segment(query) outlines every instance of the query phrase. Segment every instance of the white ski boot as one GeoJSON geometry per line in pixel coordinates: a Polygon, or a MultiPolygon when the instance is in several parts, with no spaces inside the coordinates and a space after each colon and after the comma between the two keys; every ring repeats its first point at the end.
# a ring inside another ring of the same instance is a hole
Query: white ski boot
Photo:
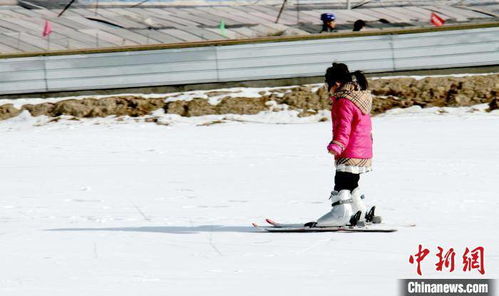
{"type": "Polygon", "coordinates": [[[331,192],[331,197],[330,197],[332,204],[332,209],[327,213],[318,219],[315,225],[320,227],[335,226],[343,226],[347,225],[350,221],[352,214],[352,207],[351,205],[352,201],[349,190],[342,190],[339,192],[335,191],[331,192]]]}
{"type": "Polygon", "coordinates": [[[361,226],[367,222],[376,224],[382,222],[381,216],[375,216],[375,206],[372,206],[368,211],[366,206],[364,202],[364,195],[360,191],[359,186],[353,190],[351,195],[352,197],[352,211],[353,215],[357,214],[360,210],[360,214],[358,222],[361,226]]]}
{"type": "Polygon", "coordinates": [[[352,213],[355,214],[359,211],[361,211],[359,221],[364,222],[366,221],[367,208],[363,200],[364,196],[361,193],[359,187],[358,187],[353,190],[351,194],[352,202],[352,213]]]}

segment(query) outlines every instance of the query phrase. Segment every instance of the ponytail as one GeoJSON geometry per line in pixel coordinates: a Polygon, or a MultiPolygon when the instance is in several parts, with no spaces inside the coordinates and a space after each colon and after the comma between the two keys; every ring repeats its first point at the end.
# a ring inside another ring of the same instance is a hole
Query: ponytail
{"type": "Polygon", "coordinates": [[[362,90],[367,90],[368,86],[368,83],[366,78],[364,74],[360,71],[356,71],[352,73],[352,74],[355,78],[361,89],[362,90]]]}

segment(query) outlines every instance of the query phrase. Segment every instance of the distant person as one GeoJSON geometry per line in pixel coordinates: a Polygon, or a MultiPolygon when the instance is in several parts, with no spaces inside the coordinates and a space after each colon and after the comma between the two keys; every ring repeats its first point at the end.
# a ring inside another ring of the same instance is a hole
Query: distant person
{"type": "Polygon", "coordinates": [[[320,18],[323,23],[321,32],[319,33],[326,32],[334,32],[336,31],[335,26],[336,28],[336,24],[335,20],[336,18],[334,13],[322,13],[320,18]]]}
{"type": "Polygon", "coordinates": [[[353,25],[353,31],[361,31],[366,25],[365,21],[361,20],[363,19],[359,19],[355,21],[353,25]]]}

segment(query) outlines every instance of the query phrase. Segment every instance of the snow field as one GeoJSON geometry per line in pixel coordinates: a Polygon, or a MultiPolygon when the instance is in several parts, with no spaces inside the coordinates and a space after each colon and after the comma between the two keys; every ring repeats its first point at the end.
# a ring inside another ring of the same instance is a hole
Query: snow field
{"type": "Polygon", "coordinates": [[[289,120],[272,121],[260,116],[252,117],[255,122],[231,122],[206,126],[195,125],[208,119],[200,118],[174,122],[168,126],[129,121],[118,123],[110,119],[53,122],[35,126],[39,120],[24,115],[0,123],[0,249],[0,295],[306,295],[398,295],[397,278],[416,278],[416,266],[409,264],[408,258],[421,244],[432,252],[423,263],[423,276],[437,278],[499,278],[499,240],[495,234],[498,223],[497,177],[499,172],[498,112],[486,113],[467,108],[445,109],[447,113],[413,109],[395,110],[373,119],[375,147],[374,171],[360,178],[369,202],[377,205],[387,224],[417,223],[416,227],[401,227],[397,233],[332,233],[276,234],[255,232],[250,223],[261,223],[268,217],[284,222],[306,222],[316,218],[329,209],[328,198],[333,178],[333,163],[325,148],[330,139],[330,122],[312,122],[289,120]],[[486,275],[461,271],[460,257],[465,248],[486,247],[486,275]],[[452,273],[435,271],[437,246],[456,249],[456,270],[452,273]]]}

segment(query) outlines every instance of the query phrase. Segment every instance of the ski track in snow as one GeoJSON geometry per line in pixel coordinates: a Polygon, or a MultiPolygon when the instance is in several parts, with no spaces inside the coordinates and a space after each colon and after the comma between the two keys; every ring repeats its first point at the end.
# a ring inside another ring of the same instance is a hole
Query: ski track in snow
{"type": "Polygon", "coordinates": [[[499,112],[483,113],[484,105],[472,108],[398,109],[373,119],[375,148],[374,171],[360,178],[369,203],[375,203],[387,224],[417,223],[415,228],[400,228],[397,233],[258,233],[250,226],[251,221],[263,224],[265,218],[294,223],[313,220],[329,209],[328,199],[333,177],[332,158],[324,151],[330,136],[330,122],[311,122],[317,119],[286,119],[289,113],[244,117],[263,124],[231,121],[211,126],[195,126],[214,117],[185,119],[170,117],[172,125],[164,126],[130,120],[118,123],[113,118],[47,123],[46,119],[23,115],[0,123],[0,178],[1,182],[0,215],[0,295],[270,295],[332,295],[341,290],[341,295],[398,295],[398,278],[416,278],[416,267],[407,261],[420,244],[432,251],[422,265],[425,278],[499,278],[499,240],[495,234],[497,225],[499,158],[499,112]],[[485,275],[461,270],[461,258],[464,248],[486,247],[485,275]],[[456,249],[456,272],[435,272],[437,246],[456,249]],[[265,124],[269,122],[298,124],[265,124]]]}

